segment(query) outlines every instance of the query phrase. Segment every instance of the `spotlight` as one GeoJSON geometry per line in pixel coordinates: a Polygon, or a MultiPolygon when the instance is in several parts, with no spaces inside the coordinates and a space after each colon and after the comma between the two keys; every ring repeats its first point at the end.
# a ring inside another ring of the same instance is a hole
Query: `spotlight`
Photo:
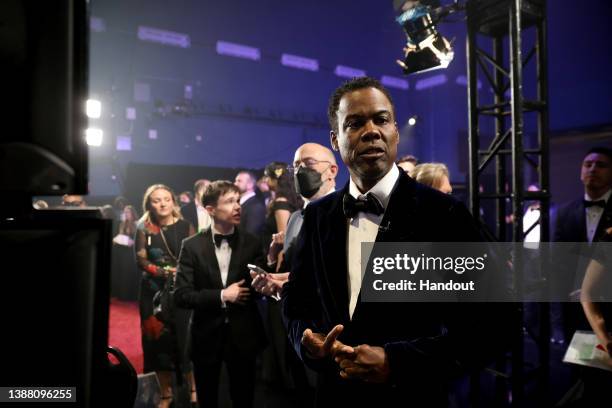
{"type": "Polygon", "coordinates": [[[88,99],[86,102],[86,113],[89,118],[96,119],[101,117],[101,102],[98,100],[92,99],[88,99]]]}
{"type": "Polygon", "coordinates": [[[102,144],[103,136],[103,132],[101,129],[95,128],[87,128],[86,131],[86,143],[90,146],[101,146],[102,144]]]}
{"type": "Polygon", "coordinates": [[[438,1],[400,1],[395,1],[396,10],[403,12],[395,19],[403,28],[407,36],[407,43],[404,49],[404,60],[396,60],[406,75],[418,72],[424,72],[448,67],[455,55],[450,42],[437,31],[435,24],[447,15],[458,10],[460,6],[455,3],[449,6],[434,8],[439,5],[438,1]]]}
{"type": "Polygon", "coordinates": [[[410,126],[414,126],[416,125],[418,116],[416,114],[408,119],[408,123],[410,126]]]}

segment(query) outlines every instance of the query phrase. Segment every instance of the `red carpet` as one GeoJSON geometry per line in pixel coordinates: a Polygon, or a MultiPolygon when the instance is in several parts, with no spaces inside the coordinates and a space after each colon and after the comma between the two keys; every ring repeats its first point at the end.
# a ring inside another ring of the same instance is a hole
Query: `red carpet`
{"type": "Polygon", "coordinates": [[[139,374],[143,373],[143,359],[141,339],[140,320],[138,306],[137,302],[122,301],[112,298],[111,301],[109,323],[109,345],[119,349],[124,353],[139,374]]]}

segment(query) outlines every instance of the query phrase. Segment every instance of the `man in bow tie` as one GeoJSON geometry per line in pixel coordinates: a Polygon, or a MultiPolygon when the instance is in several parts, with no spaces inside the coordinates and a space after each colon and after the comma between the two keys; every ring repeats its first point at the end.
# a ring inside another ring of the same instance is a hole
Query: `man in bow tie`
{"type": "MultiPolygon", "coordinates": [[[[487,347],[475,338],[477,332],[470,333],[484,314],[466,304],[461,307],[434,304],[361,302],[361,243],[414,241],[431,242],[481,241],[478,228],[466,208],[449,196],[417,183],[395,165],[399,135],[390,94],[377,80],[365,77],[345,82],[331,97],[328,111],[332,149],[339,152],[350,173],[350,181],[342,190],[329,194],[306,207],[289,280],[284,286],[282,294],[283,314],[291,342],[304,363],[319,372],[317,406],[417,406],[440,407],[447,405],[449,377],[487,353],[487,347]]],[[[495,318],[486,323],[495,325],[495,318]]]]}
{"type": "Polygon", "coordinates": [[[192,321],[192,356],[197,395],[201,406],[218,407],[217,393],[222,362],[227,366],[230,383],[230,394],[234,407],[252,407],[255,378],[255,361],[257,353],[265,347],[265,337],[260,316],[251,295],[249,271],[246,264],[265,265],[258,238],[240,229],[240,193],[238,187],[228,181],[215,181],[208,186],[202,198],[202,204],[212,218],[211,227],[183,241],[176,276],[175,302],[181,307],[194,309],[192,321]]]}
{"type": "MultiPolygon", "coordinates": [[[[563,206],[559,210],[555,225],[554,240],[558,242],[598,242],[605,235],[606,229],[612,227],[612,164],[612,149],[603,147],[594,147],[588,151],[582,162],[580,175],[580,179],[584,187],[584,196],[563,206]]],[[[555,259],[559,266],[557,273],[560,282],[555,288],[561,295],[565,295],[569,298],[569,294],[577,291],[581,286],[585,265],[562,261],[564,253],[559,253],[555,259]]],[[[564,340],[569,341],[577,329],[589,329],[588,323],[579,304],[566,302],[562,304],[564,340]]],[[[564,252],[562,247],[559,252],[564,252]]]]}

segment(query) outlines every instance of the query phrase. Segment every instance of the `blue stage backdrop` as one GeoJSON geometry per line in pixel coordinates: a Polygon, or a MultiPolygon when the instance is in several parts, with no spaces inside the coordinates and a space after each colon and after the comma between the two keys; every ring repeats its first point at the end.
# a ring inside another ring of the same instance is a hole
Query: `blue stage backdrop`
{"type": "MultiPolygon", "coordinates": [[[[348,76],[366,74],[386,81],[397,106],[397,120],[401,131],[400,154],[412,153],[424,161],[447,162],[454,182],[466,181],[467,110],[465,46],[465,21],[441,24],[438,29],[455,43],[455,59],[448,69],[404,77],[394,60],[401,57],[406,36],[395,22],[391,1],[365,0],[307,1],[267,0],[263,1],[161,0],[92,0],[91,65],[90,95],[102,101],[102,117],[91,122],[105,131],[104,145],[91,149],[91,194],[104,195],[126,193],[127,165],[136,163],[229,168],[261,168],[274,159],[290,162],[295,148],[308,140],[330,145],[326,111],[329,94],[348,76]],[[416,127],[408,126],[407,119],[417,114],[416,127]]],[[[612,53],[606,52],[612,14],[607,1],[595,0],[589,2],[549,1],[550,126],[555,131],[611,122],[612,116],[610,68],[612,53]]],[[[491,93],[482,77],[481,98],[491,98],[491,93]]],[[[527,69],[525,90],[534,82],[527,69]]],[[[347,171],[341,171],[340,184],[347,180],[347,171]]],[[[525,34],[525,43],[535,34],[529,30],[525,34]]]]}

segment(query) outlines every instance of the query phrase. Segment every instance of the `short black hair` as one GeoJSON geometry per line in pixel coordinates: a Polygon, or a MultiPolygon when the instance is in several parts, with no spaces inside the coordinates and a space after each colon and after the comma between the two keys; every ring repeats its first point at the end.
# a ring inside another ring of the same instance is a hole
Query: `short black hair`
{"type": "Polygon", "coordinates": [[[209,184],[206,189],[202,197],[202,205],[205,207],[209,205],[213,206],[217,206],[219,198],[229,192],[235,192],[240,194],[238,187],[234,185],[231,181],[223,180],[218,180],[209,184]]]}
{"type": "Polygon", "coordinates": [[[599,154],[601,154],[607,156],[610,161],[612,161],[612,148],[605,147],[601,146],[595,146],[588,150],[584,157],[594,153],[599,154]]]}
{"type": "Polygon", "coordinates": [[[341,86],[336,89],[330,98],[328,106],[328,118],[331,129],[336,133],[338,132],[338,128],[337,113],[340,101],[345,94],[359,90],[369,88],[375,88],[382,92],[388,99],[392,107],[394,118],[395,114],[392,97],[387,89],[376,79],[369,77],[358,77],[344,82],[341,86]]]}

